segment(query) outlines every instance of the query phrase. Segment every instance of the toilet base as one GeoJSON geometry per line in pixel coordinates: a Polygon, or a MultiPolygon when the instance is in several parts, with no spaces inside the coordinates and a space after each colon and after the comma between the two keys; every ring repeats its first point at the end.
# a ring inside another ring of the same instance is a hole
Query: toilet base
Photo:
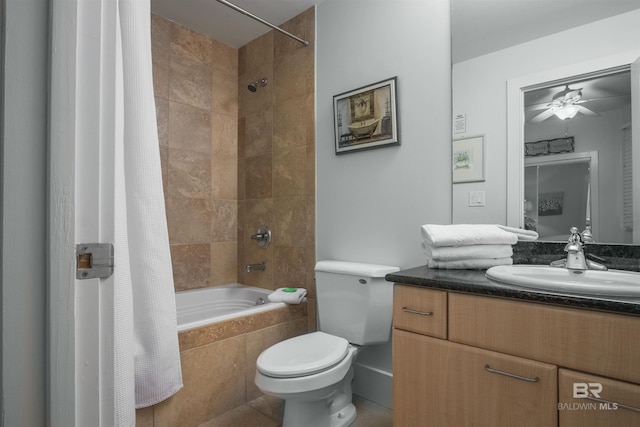
{"type": "Polygon", "coordinates": [[[307,402],[287,401],[283,422],[283,427],[297,427],[301,426],[308,427],[347,427],[355,420],[357,415],[355,406],[351,403],[337,412],[331,414],[325,401],[307,402]]]}

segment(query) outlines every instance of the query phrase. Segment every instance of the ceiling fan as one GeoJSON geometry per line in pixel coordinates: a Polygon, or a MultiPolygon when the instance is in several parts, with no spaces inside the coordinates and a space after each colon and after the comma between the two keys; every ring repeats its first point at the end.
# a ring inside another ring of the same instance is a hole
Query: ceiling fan
{"type": "Polygon", "coordinates": [[[582,88],[572,89],[566,84],[565,89],[553,95],[551,103],[538,104],[528,107],[529,110],[534,110],[546,108],[546,110],[529,120],[530,123],[539,123],[553,116],[554,115],[563,120],[569,120],[579,113],[589,116],[598,116],[599,114],[579,104],[591,101],[587,99],[582,99],[582,88]]]}

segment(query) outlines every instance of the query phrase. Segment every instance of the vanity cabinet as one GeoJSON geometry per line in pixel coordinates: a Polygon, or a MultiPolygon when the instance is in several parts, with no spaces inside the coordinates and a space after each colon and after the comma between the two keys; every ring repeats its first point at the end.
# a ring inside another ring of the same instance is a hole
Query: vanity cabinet
{"type": "Polygon", "coordinates": [[[394,290],[393,368],[394,426],[564,426],[640,426],[640,344],[640,317],[547,305],[396,284],[394,290]],[[600,395],[602,402],[584,396],[600,395]]]}

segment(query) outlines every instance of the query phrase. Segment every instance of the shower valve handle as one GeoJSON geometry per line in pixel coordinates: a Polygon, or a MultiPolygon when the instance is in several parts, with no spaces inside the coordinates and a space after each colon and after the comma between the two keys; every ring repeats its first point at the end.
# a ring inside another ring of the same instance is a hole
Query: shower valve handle
{"type": "Polygon", "coordinates": [[[257,228],[256,234],[250,236],[251,239],[257,241],[258,245],[262,248],[266,249],[269,245],[271,240],[271,230],[266,225],[262,225],[257,228]]]}

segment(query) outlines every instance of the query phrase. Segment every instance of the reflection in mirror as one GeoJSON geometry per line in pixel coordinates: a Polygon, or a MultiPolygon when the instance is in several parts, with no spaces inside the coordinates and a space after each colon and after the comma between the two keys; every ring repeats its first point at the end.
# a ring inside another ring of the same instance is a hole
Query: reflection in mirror
{"type": "Polygon", "coordinates": [[[595,76],[577,77],[545,84],[524,90],[525,191],[524,228],[536,228],[542,240],[564,240],[570,227],[575,226],[582,230],[589,226],[596,242],[631,243],[633,210],[631,188],[632,178],[631,145],[631,92],[629,66],[595,76]],[[528,210],[530,200],[537,209],[528,210]],[[606,216],[599,218],[598,211],[606,212],[606,216]],[[598,164],[600,173],[590,167],[598,164]]]}
{"type": "Polygon", "coordinates": [[[574,226],[581,230],[590,230],[595,241],[599,239],[599,227],[592,228],[592,224],[599,224],[598,203],[599,196],[598,173],[598,164],[597,151],[596,152],[563,154],[541,158],[537,157],[525,159],[525,176],[524,229],[537,231],[541,241],[550,241],[567,240],[567,230],[574,226]]]}
{"type": "MultiPolygon", "coordinates": [[[[626,107],[627,122],[632,122],[628,132],[632,147],[640,147],[640,132],[631,133],[631,129],[640,127],[640,63],[634,63],[640,55],[640,25],[640,2],[625,0],[613,0],[596,4],[589,0],[572,0],[560,2],[556,0],[452,0],[452,117],[461,119],[452,124],[453,140],[480,135],[484,137],[485,181],[452,185],[452,223],[504,223],[509,226],[525,227],[525,207],[529,222],[538,214],[538,207],[525,194],[525,177],[545,175],[545,165],[525,171],[525,149],[525,143],[573,138],[574,150],[564,150],[567,142],[555,141],[553,151],[538,158],[570,154],[597,152],[600,164],[599,207],[595,199],[595,188],[581,195],[585,213],[580,218],[586,228],[586,194],[589,198],[594,232],[599,243],[640,243],[640,148],[627,155],[607,149],[603,144],[623,137],[625,123],[620,109],[605,109],[596,116],[589,114],[599,108],[598,103],[577,102],[574,110],[548,111],[553,104],[560,110],[569,99],[577,101],[616,96],[604,94],[601,82],[589,81],[601,76],[598,72],[624,66],[631,69],[631,107],[626,107]],[[621,177],[623,167],[612,163],[615,155],[617,160],[634,158],[629,167],[633,169],[633,210],[626,216],[616,213],[609,218],[609,206],[619,205],[623,192],[621,183],[615,191],[606,186],[606,181],[621,177]],[[618,115],[616,136],[605,135],[598,122],[618,115]],[[469,195],[477,190],[485,193],[486,205],[480,207],[469,204],[469,195]],[[631,233],[631,224],[625,224],[626,218],[635,223],[631,233]],[[595,213],[599,208],[600,218],[597,226],[595,213]],[[586,123],[587,129],[577,127],[580,122],[586,123]],[[558,118],[574,115],[568,121],[558,118]],[[535,123],[528,122],[538,115],[535,123]]],[[[543,221],[557,219],[558,215],[546,215],[543,221]]],[[[564,206],[568,203],[565,191],[564,206]]]]}

